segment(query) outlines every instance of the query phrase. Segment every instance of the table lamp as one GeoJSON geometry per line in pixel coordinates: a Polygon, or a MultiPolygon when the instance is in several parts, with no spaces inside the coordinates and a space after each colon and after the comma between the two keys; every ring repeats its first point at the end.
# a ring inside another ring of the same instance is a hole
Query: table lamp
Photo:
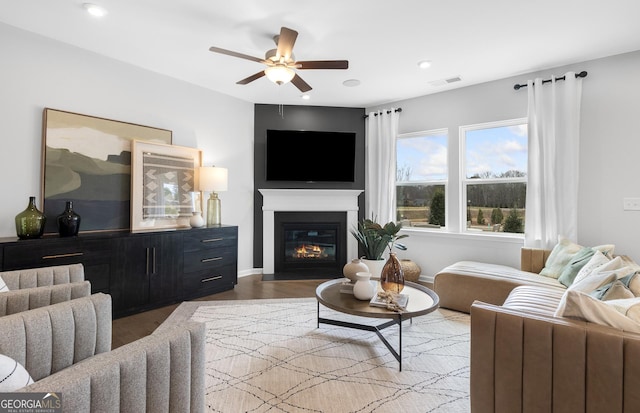
{"type": "Polygon", "coordinates": [[[199,167],[199,187],[201,191],[210,192],[210,196],[207,201],[207,217],[206,222],[207,226],[217,225],[221,225],[221,202],[218,196],[217,192],[226,191],[228,184],[228,170],[224,168],[212,166],[210,167],[199,167]]]}

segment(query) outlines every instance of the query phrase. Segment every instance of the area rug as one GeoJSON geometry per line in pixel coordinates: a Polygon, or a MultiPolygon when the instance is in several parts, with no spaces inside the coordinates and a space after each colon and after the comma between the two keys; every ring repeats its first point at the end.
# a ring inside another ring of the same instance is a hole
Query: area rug
{"type": "MultiPolygon", "coordinates": [[[[442,309],[404,323],[402,333],[402,372],[398,367],[398,362],[374,333],[317,323],[317,301],[313,298],[299,299],[276,299],[232,301],[184,302],[164,323],[179,323],[189,319],[207,323],[206,404],[209,412],[332,412],[469,412],[469,315],[442,309]]],[[[344,315],[321,306],[320,313],[322,317],[374,324],[380,320],[344,315]]],[[[398,345],[398,327],[392,327],[383,331],[394,347],[398,345]]]]}

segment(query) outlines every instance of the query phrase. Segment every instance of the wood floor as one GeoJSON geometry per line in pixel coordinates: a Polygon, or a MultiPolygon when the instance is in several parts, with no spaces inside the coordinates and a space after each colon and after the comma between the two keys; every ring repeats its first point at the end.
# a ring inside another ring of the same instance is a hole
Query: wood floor
{"type": "MultiPolygon", "coordinates": [[[[262,275],[257,274],[239,278],[238,283],[233,290],[199,298],[198,301],[227,300],[240,300],[266,298],[284,298],[315,297],[315,290],[317,286],[327,280],[291,281],[262,281],[262,275]]],[[[114,320],[112,326],[112,348],[116,348],[150,334],[176,309],[179,304],[175,304],[146,312],[114,320]]]]}

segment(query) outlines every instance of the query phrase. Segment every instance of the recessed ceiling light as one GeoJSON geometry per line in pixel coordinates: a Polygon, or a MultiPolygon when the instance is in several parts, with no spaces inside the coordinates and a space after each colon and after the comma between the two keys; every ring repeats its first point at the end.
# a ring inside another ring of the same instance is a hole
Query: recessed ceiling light
{"type": "Polygon", "coordinates": [[[343,82],[343,85],[347,87],[355,87],[359,85],[360,85],[360,81],[356,79],[348,79],[343,82]]]}
{"type": "Polygon", "coordinates": [[[102,17],[107,14],[107,10],[97,5],[90,3],[84,3],[83,6],[87,11],[87,12],[93,16],[98,17],[102,17]]]}
{"type": "Polygon", "coordinates": [[[430,67],[431,67],[431,61],[427,60],[423,60],[418,62],[418,67],[421,69],[426,69],[430,67]]]}
{"type": "Polygon", "coordinates": [[[310,100],[311,96],[308,94],[303,94],[302,96],[301,94],[301,98],[304,100],[310,100]]]}

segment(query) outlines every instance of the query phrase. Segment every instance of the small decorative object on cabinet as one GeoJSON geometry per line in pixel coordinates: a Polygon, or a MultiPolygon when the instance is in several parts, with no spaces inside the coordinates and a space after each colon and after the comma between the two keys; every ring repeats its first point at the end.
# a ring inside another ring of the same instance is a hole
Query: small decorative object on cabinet
{"type": "Polygon", "coordinates": [[[73,205],[72,201],[67,201],[65,209],[56,219],[59,233],[60,237],[77,236],[80,226],[81,220],[81,216],[76,213],[73,209],[73,205]]]}
{"type": "Polygon", "coordinates": [[[406,281],[417,282],[421,274],[421,269],[418,264],[409,259],[401,259],[400,262],[402,269],[404,273],[404,277],[406,281]]]}
{"type": "Polygon", "coordinates": [[[382,289],[387,292],[392,292],[398,294],[404,289],[404,274],[400,262],[395,253],[390,253],[387,262],[383,268],[381,273],[380,282],[382,289]]]}
{"type": "Polygon", "coordinates": [[[353,259],[352,261],[346,264],[343,268],[343,275],[347,278],[353,283],[356,281],[356,273],[361,272],[369,272],[369,269],[365,263],[363,263],[361,259],[353,259]]]}
{"type": "Polygon", "coordinates": [[[42,212],[38,210],[35,204],[35,197],[31,196],[29,199],[29,203],[26,209],[15,217],[16,230],[18,238],[23,239],[31,239],[40,238],[43,234],[46,218],[42,212]]]}
{"type": "Polygon", "coordinates": [[[357,272],[356,275],[356,281],[354,285],[353,290],[354,297],[360,300],[371,300],[375,294],[376,290],[375,285],[371,282],[370,278],[371,274],[367,272],[357,272]]]}
{"type": "Polygon", "coordinates": [[[204,226],[205,222],[200,211],[194,211],[192,216],[190,219],[190,226],[193,228],[199,228],[204,226]]]}

